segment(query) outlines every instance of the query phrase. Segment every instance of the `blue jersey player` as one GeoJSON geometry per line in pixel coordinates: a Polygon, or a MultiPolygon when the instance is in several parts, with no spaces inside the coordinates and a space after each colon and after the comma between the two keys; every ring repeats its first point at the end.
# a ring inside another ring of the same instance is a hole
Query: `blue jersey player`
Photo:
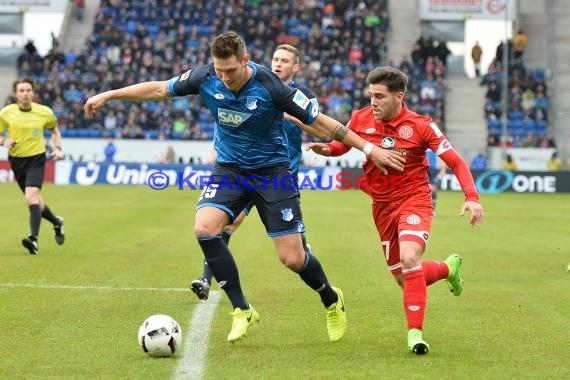
{"type": "Polygon", "coordinates": [[[429,168],[428,172],[429,182],[430,187],[432,196],[432,203],[435,209],[437,202],[437,194],[441,185],[441,181],[443,177],[446,173],[446,166],[445,162],[441,159],[430,149],[426,150],[426,154],[429,164],[429,168]]]}
{"type": "MultiPolygon", "coordinates": [[[[298,49],[291,45],[287,44],[277,46],[272,58],[271,70],[285,83],[292,87],[298,88],[312,101],[316,103],[316,96],[308,88],[298,87],[294,80],[294,76],[299,69],[299,53],[298,49]]],[[[295,124],[291,121],[286,120],[283,124],[288,140],[288,149],[290,161],[290,168],[295,183],[297,179],[299,167],[302,155],[302,130],[295,124]]],[[[200,300],[207,300],[209,295],[213,274],[207,264],[204,260],[203,276],[191,282],[190,288],[200,300]]],[[[251,201],[242,212],[235,218],[233,223],[224,227],[222,237],[228,245],[231,236],[235,230],[239,227],[254,205],[251,201]]],[[[310,247],[307,242],[304,233],[301,233],[304,252],[310,252],[310,247]]]]}
{"type": "Polygon", "coordinates": [[[331,286],[317,258],[303,250],[300,234],[305,231],[300,210],[298,192],[290,172],[287,136],[283,127],[284,112],[309,126],[309,131],[319,137],[332,137],[362,151],[385,172],[387,167],[402,171],[405,159],[397,152],[382,149],[363,139],[337,121],[319,112],[318,107],[299,90],[285,85],[271,70],[250,61],[243,38],[230,30],[214,38],[209,49],[214,62],[193,68],[167,81],[149,81],[98,94],[85,101],[84,112],[90,118],[110,100],[146,101],[166,99],[175,96],[200,95],[217,123],[214,145],[218,155],[211,181],[199,197],[195,219],[194,232],[208,265],[233,306],[233,319],[228,341],[234,342],[245,336],[249,328],[259,320],[259,315],[248,302],[242,290],[237,266],[222,236],[223,228],[232,222],[250,201],[254,203],[269,236],[273,239],[279,259],[290,269],[298,274],[305,283],[318,293],[325,308],[329,340],[334,341],[341,339],[346,330],[346,316],[342,291],[331,286]]]}

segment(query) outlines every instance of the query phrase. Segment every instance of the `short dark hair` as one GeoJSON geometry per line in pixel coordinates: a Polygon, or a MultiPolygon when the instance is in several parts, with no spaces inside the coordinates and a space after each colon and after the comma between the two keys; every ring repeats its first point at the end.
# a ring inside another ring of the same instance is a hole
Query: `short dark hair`
{"type": "Polygon", "coordinates": [[[33,91],[35,91],[36,88],[35,83],[32,78],[27,77],[25,78],[18,79],[13,82],[13,91],[16,92],[17,88],[18,85],[22,83],[27,83],[31,85],[33,91]]]}
{"type": "Polygon", "coordinates": [[[243,58],[247,51],[246,46],[244,41],[237,33],[232,31],[228,31],[219,35],[215,37],[212,43],[210,51],[212,56],[216,58],[225,59],[235,56],[239,59],[243,58]]]}
{"type": "Polygon", "coordinates": [[[388,66],[384,66],[373,69],[367,76],[366,80],[368,84],[381,84],[386,86],[390,92],[394,93],[399,92],[405,92],[406,90],[408,79],[406,75],[401,71],[395,68],[388,66]]]}

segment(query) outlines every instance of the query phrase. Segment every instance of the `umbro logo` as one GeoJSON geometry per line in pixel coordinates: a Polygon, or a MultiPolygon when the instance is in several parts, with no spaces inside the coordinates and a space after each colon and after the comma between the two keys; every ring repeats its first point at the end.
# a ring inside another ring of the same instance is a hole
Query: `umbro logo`
{"type": "Polygon", "coordinates": [[[408,310],[413,311],[418,311],[422,308],[420,306],[410,305],[409,307],[408,305],[408,310]]]}
{"type": "Polygon", "coordinates": [[[367,134],[371,134],[375,132],[377,130],[373,127],[369,128],[367,128],[364,132],[367,134]]]}
{"type": "Polygon", "coordinates": [[[220,100],[221,100],[225,98],[223,94],[219,93],[215,93],[217,94],[214,94],[215,99],[220,100]]]}

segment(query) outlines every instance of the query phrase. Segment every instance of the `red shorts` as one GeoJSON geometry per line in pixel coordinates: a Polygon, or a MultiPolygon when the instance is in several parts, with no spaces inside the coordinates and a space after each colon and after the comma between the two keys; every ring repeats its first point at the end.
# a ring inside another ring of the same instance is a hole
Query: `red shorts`
{"type": "Polygon", "coordinates": [[[373,216],[377,230],[379,234],[386,261],[389,269],[393,275],[398,275],[401,271],[400,252],[399,241],[412,241],[420,244],[425,249],[428,240],[433,218],[434,211],[430,192],[420,194],[414,194],[413,196],[396,201],[380,202],[374,202],[372,206],[373,216]]]}

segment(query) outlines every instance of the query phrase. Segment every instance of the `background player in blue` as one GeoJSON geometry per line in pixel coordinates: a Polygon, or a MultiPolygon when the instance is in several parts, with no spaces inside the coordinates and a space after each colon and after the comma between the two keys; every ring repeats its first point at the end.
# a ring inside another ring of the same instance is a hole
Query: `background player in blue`
{"type": "MultiPolygon", "coordinates": [[[[300,67],[299,60],[299,53],[298,49],[291,45],[287,44],[277,46],[273,54],[271,68],[274,73],[280,78],[282,82],[288,85],[299,89],[312,101],[316,102],[316,96],[307,88],[297,86],[294,80],[294,76],[300,67]]],[[[299,164],[302,156],[302,132],[304,131],[291,121],[286,120],[283,124],[288,140],[288,148],[290,161],[290,168],[293,178],[297,184],[299,164]]],[[[201,277],[192,281],[190,288],[200,300],[207,300],[209,295],[213,274],[205,260],[204,262],[203,273],[201,277]]],[[[233,223],[224,227],[222,235],[223,240],[229,245],[230,236],[237,230],[254,205],[251,201],[233,222],[233,223]]],[[[304,233],[301,233],[304,252],[311,252],[304,233]]]]}
{"type": "Polygon", "coordinates": [[[174,96],[199,94],[218,125],[214,138],[214,145],[218,155],[212,181],[200,196],[197,207],[194,229],[198,242],[216,279],[230,300],[234,309],[232,327],[227,339],[232,343],[246,335],[248,328],[259,320],[259,315],[247,301],[240,284],[238,268],[228,247],[222,238],[222,231],[243,209],[249,201],[253,201],[269,236],[273,239],[277,254],[282,263],[298,274],[304,282],[318,293],[325,308],[328,334],[331,341],[337,341],[344,335],[347,323],[343,295],[340,290],[331,286],[318,260],[303,250],[300,234],[305,231],[300,210],[298,192],[290,175],[287,139],[283,127],[283,112],[288,113],[310,127],[311,131],[319,137],[330,137],[361,150],[387,174],[386,166],[402,172],[405,160],[398,152],[381,149],[363,139],[337,121],[323,114],[303,93],[284,84],[269,69],[251,62],[242,38],[232,31],[216,36],[209,49],[214,63],[196,67],[167,81],[151,81],[104,92],[89,98],[84,106],[85,115],[90,118],[110,100],[148,101],[165,99],[174,96]]]}
{"type": "Polygon", "coordinates": [[[435,209],[437,202],[437,194],[441,186],[441,181],[446,172],[447,165],[431,150],[429,148],[426,152],[429,164],[429,168],[428,173],[432,199],[432,203],[435,209]]]}

